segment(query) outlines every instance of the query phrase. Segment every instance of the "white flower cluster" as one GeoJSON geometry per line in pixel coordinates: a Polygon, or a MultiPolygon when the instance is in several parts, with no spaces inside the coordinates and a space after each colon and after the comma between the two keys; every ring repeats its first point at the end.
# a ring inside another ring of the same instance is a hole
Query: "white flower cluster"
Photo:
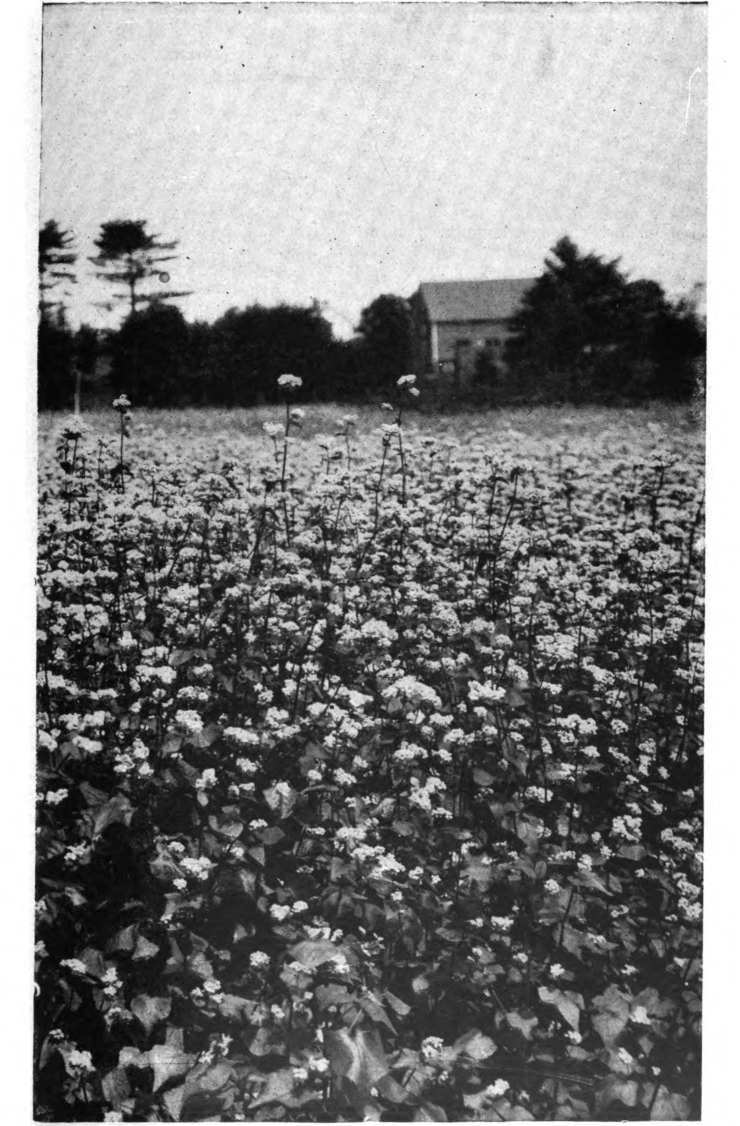
{"type": "Polygon", "coordinates": [[[303,382],[301,378],[292,374],[282,374],[277,381],[279,387],[286,390],[296,390],[300,388],[303,382]]]}
{"type": "Polygon", "coordinates": [[[436,711],[440,711],[443,704],[436,691],[412,676],[407,675],[401,677],[383,690],[382,695],[386,701],[401,699],[417,707],[425,706],[432,708],[436,711]]]}
{"type": "Polygon", "coordinates": [[[489,707],[501,702],[506,697],[506,690],[500,686],[496,686],[488,683],[481,683],[477,681],[471,681],[468,686],[468,697],[473,704],[477,704],[485,707],[489,707]]]}
{"type": "Polygon", "coordinates": [[[195,877],[203,881],[207,880],[214,866],[213,862],[209,859],[205,857],[195,858],[185,857],[180,862],[181,867],[195,877]]]}
{"type": "Polygon", "coordinates": [[[203,720],[197,712],[190,710],[178,710],[175,715],[175,723],[188,734],[192,735],[199,734],[204,728],[203,720]]]}
{"type": "Polygon", "coordinates": [[[428,812],[432,810],[432,799],[434,795],[445,792],[447,788],[442,779],[435,775],[430,775],[422,786],[417,777],[411,777],[411,788],[408,797],[410,803],[428,812]]]}

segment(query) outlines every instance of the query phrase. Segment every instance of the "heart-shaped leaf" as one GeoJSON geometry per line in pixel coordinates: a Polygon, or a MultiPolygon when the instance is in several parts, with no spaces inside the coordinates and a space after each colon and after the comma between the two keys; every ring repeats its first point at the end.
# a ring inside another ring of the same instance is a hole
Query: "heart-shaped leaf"
{"type": "Polygon", "coordinates": [[[130,1004],[131,1011],[150,1034],[155,1024],[169,1016],[171,1008],[171,999],[167,997],[150,996],[146,994],[139,994],[133,998],[130,1004]]]}

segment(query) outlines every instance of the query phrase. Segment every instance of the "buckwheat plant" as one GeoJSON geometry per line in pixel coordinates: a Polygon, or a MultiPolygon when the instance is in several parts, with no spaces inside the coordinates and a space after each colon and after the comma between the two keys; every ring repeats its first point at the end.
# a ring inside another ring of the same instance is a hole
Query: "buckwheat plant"
{"type": "Polygon", "coordinates": [[[388,424],[369,411],[337,418],[327,439],[319,407],[292,405],[301,381],[284,374],[285,421],[218,420],[210,413],[132,418],[127,400],[116,399],[117,433],[102,416],[83,426],[42,424],[39,466],[36,1039],[36,1119],[43,1121],[446,1121],[693,1119],[700,1114],[703,653],[703,453],[699,431],[679,413],[658,426],[646,412],[584,411],[565,423],[556,410],[436,418],[406,411],[416,398],[414,376],[399,379],[388,424]]]}

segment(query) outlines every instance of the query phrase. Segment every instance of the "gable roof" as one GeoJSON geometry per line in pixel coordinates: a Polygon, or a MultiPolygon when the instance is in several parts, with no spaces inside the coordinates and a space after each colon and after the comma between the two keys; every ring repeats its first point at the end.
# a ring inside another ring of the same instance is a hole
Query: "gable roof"
{"type": "Polygon", "coordinates": [[[534,283],[535,279],[495,279],[493,280],[426,282],[420,284],[419,291],[428,311],[430,320],[434,322],[463,321],[481,321],[503,319],[513,316],[519,307],[525,293],[534,283]]]}

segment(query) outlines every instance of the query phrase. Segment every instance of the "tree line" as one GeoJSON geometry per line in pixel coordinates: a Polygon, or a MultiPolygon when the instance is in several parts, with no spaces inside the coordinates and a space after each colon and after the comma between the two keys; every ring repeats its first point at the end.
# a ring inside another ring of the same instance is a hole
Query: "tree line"
{"type": "MultiPolygon", "coordinates": [[[[38,397],[40,409],[79,409],[81,397],[105,375],[107,390],[127,394],[135,406],[248,406],[275,401],[277,376],[287,371],[302,378],[304,399],[372,402],[385,396],[400,376],[414,370],[413,324],[410,302],[398,295],[382,294],[363,310],[352,340],[337,340],[320,304],[263,306],[259,304],[229,310],[213,322],[187,321],[176,302],[190,291],[169,288],[177,244],[150,233],[145,220],[118,220],[102,224],[95,246],[98,254],[88,259],[98,277],[112,285],[111,299],[101,303],[109,312],[121,306],[125,313],[117,330],[97,330],[85,324],[75,331],[69,325],[65,302],[77,280],[74,236],[51,219],[39,231],[38,397]]],[[[670,302],[657,282],[629,281],[616,262],[580,252],[568,237],[557,243],[514,320],[502,364],[481,353],[474,382],[459,395],[473,403],[524,401],[576,401],[661,397],[682,399],[693,393],[705,346],[704,325],[688,302],[670,302]]]]}

